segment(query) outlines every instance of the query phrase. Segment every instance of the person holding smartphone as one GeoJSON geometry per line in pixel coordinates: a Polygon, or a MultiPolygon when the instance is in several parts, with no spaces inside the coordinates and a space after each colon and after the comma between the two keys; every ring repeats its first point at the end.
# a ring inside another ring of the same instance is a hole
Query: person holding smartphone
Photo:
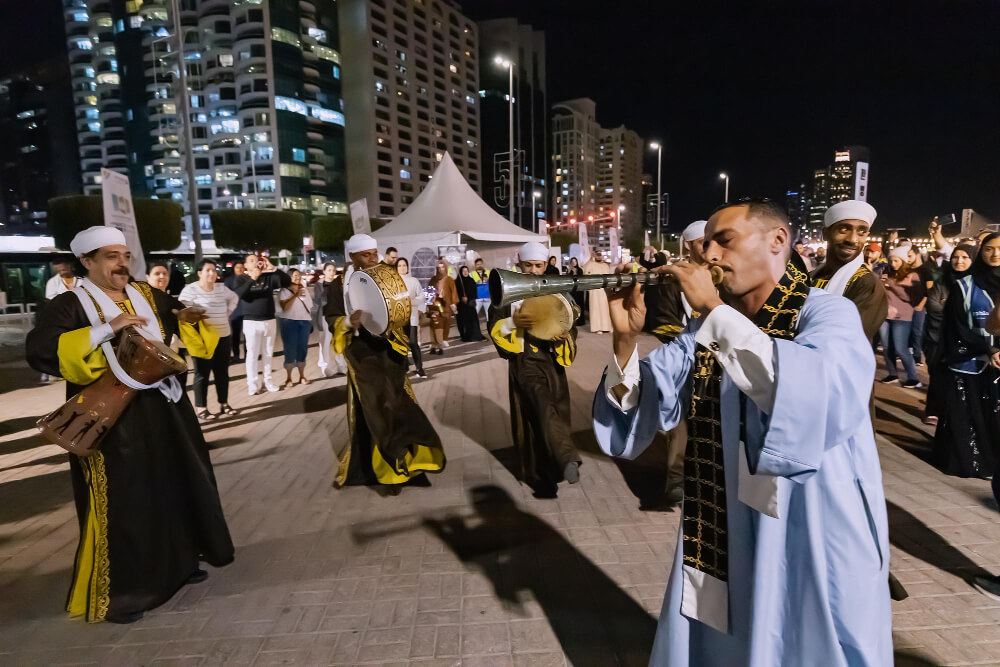
{"type": "Polygon", "coordinates": [[[254,253],[245,258],[245,272],[234,284],[233,291],[239,296],[244,322],[243,330],[246,343],[246,369],[248,393],[252,396],[262,392],[258,376],[258,367],[262,372],[264,389],[275,393],[280,389],[273,383],[271,363],[277,331],[274,291],[291,286],[291,277],[274,267],[265,255],[254,253]],[[262,365],[258,365],[258,357],[262,357],[262,365]]]}

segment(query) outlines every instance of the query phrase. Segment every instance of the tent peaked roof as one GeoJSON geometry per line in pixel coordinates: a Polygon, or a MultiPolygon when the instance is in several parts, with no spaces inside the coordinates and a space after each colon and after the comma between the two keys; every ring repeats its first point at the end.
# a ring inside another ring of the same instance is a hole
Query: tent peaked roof
{"type": "Polygon", "coordinates": [[[510,242],[525,242],[533,240],[547,240],[546,236],[539,235],[513,224],[498,214],[476,194],[466,181],[448,153],[445,153],[428,184],[410,206],[392,221],[372,234],[377,239],[390,239],[408,236],[459,233],[481,241],[510,242]]]}

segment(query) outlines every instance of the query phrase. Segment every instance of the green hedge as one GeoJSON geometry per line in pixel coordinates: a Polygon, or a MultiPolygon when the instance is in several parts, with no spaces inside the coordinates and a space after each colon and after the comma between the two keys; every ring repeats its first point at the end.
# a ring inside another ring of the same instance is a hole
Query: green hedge
{"type": "Polygon", "coordinates": [[[353,233],[352,219],[346,214],[332,214],[326,216],[314,218],[312,222],[313,244],[315,248],[324,252],[343,252],[343,244],[353,233]]]}
{"type": "Polygon", "coordinates": [[[579,234],[571,232],[554,232],[549,234],[550,244],[554,247],[560,247],[564,253],[568,252],[570,244],[579,242],[579,234]]]}
{"type": "Polygon", "coordinates": [[[210,218],[217,247],[246,251],[268,250],[275,251],[286,249],[294,252],[301,248],[305,229],[305,219],[302,213],[293,211],[270,209],[220,209],[211,211],[210,218]]]}
{"type": "MultiPolygon", "coordinates": [[[[181,242],[183,208],[175,202],[165,199],[135,198],[133,203],[139,237],[144,252],[175,250],[181,242]]],[[[89,227],[104,225],[102,197],[94,195],[70,195],[52,198],[48,202],[48,223],[57,248],[68,249],[72,238],[79,232],[89,227]]]]}

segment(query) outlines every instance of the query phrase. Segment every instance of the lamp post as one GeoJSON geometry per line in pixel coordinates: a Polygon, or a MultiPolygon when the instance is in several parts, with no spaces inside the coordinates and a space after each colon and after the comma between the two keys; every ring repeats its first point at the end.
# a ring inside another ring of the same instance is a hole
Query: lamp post
{"type": "Polygon", "coordinates": [[[190,108],[190,97],[188,92],[186,66],[184,47],[184,31],[181,19],[180,4],[179,0],[172,0],[171,4],[174,32],[177,39],[178,67],[179,75],[178,106],[177,110],[183,122],[185,142],[185,166],[188,176],[188,193],[190,216],[192,228],[192,239],[194,247],[195,263],[200,262],[202,258],[202,248],[200,224],[200,213],[198,203],[194,153],[194,144],[190,108]]]}
{"type": "Polygon", "coordinates": [[[662,249],[663,245],[661,227],[662,203],[661,187],[662,183],[661,179],[662,173],[662,145],[657,142],[650,142],[649,147],[657,151],[657,160],[658,164],[657,171],[657,198],[656,227],[658,246],[662,249]]]}
{"type": "Polygon", "coordinates": [[[538,223],[536,209],[537,200],[542,196],[542,192],[538,191],[534,191],[532,194],[532,228],[536,230],[537,233],[540,233],[540,229],[538,223]]]}
{"type": "Polygon", "coordinates": [[[509,76],[509,90],[508,94],[509,118],[509,169],[510,187],[509,218],[511,223],[514,223],[515,198],[515,164],[516,162],[514,152],[514,87],[513,83],[515,63],[511,60],[498,55],[494,60],[496,64],[507,69],[509,76]]]}
{"type": "Polygon", "coordinates": [[[725,180],[724,203],[728,203],[729,191],[729,175],[724,172],[719,174],[720,180],[725,180]]]}

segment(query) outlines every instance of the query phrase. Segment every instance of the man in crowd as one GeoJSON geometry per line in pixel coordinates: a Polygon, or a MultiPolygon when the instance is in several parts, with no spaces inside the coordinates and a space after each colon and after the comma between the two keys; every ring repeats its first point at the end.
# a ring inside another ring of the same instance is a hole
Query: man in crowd
{"type": "Polygon", "coordinates": [[[872,273],[880,277],[888,271],[888,262],[882,253],[882,245],[877,242],[873,241],[868,243],[863,252],[864,258],[864,262],[872,273]]]}
{"type": "MultiPolygon", "coordinates": [[[[242,311],[239,300],[235,309],[230,316],[230,325],[232,345],[232,359],[235,363],[241,361],[245,356],[245,345],[243,355],[241,355],[240,348],[242,340],[243,328],[243,318],[242,311]]],[[[243,261],[235,262],[232,268],[232,272],[224,278],[223,282],[226,287],[234,292],[236,284],[241,281],[240,278],[245,272],[245,266],[243,261]]]]}
{"type": "MultiPolygon", "coordinates": [[[[508,375],[512,429],[522,480],[530,486],[539,497],[554,497],[559,482],[564,480],[572,484],[579,482],[579,470],[582,460],[574,445],[571,432],[569,387],[565,371],[574,361],[576,354],[576,327],[571,328],[563,337],[553,341],[534,338],[527,331],[535,322],[520,310],[522,302],[515,302],[503,308],[490,307],[488,322],[491,337],[500,356],[508,361],[508,375]]],[[[528,242],[520,248],[518,268],[524,274],[543,275],[547,266],[548,250],[539,242],[528,242]]]]}
{"type": "Polygon", "coordinates": [[[808,286],[808,277],[791,259],[791,230],[785,210],[771,201],[761,200],[726,205],[713,214],[706,229],[705,256],[709,264],[724,269],[722,284],[714,285],[708,268],[684,262],[659,269],[676,277],[693,309],[703,314],[669,345],[660,347],[640,363],[636,343],[645,307],[637,288],[613,297],[613,355],[594,401],[594,429],[601,448],[611,455],[634,458],[648,445],[657,429],[670,428],[689,414],[689,433],[681,530],[650,665],[892,665],[891,613],[887,579],[889,550],[886,509],[869,410],[874,360],[854,305],[808,286]]]}
{"type": "Polygon", "coordinates": [[[52,262],[53,276],[46,282],[45,291],[45,300],[50,301],[60,294],[74,289],[80,284],[81,279],[73,274],[73,259],[67,256],[58,256],[52,262]]]}
{"type": "Polygon", "coordinates": [[[815,267],[809,248],[806,247],[802,241],[796,241],[794,245],[794,250],[802,260],[807,270],[811,272],[815,267]]]}
{"type": "MultiPolygon", "coordinates": [[[[208,575],[198,567],[201,560],[219,568],[233,561],[234,550],[221,506],[207,446],[189,400],[173,377],[154,387],[138,391],[102,440],[99,451],[87,457],[69,456],[74,497],[81,531],[67,603],[69,614],[85,616],[88,622],[132,623],[142,617],[144,612],[165,603],[184,585],[203,581],[208,575]]],[[[78,233],[70,244],[86,271],[86,279],[72,292],[60,294],[41,314],[26,343],[27,360],[34,369],[51,374],[60,373],[67,381],[67,399],[110,371],[106,354],[114,354],[112,342],[124,327],[135,327],[143,336],[161,342],[178,332],[193,346],[199,333],[191,325],[205,316],[200,309],[188,307],[144,282],[129,282],[130,256],[123,233],[113,227],[97,226],[78,233]]],[[[69,408],[68,426],[80,417],[69,408]]],[[[57,411],[52,417],[61,420],[64,415],[57,411]]]]}
{"type": "Polygon", "coordinates": [[[258,357],[262,356],[263,387],[270,392],[276,392],[280,390],[272,381],[272,360],[277,332],[274,291],[291,285],[290,276],[272,266],[268,258],[252,253],[245,258],[245,272],[236,282],[233,291],[239,296],[244,322],[244,334],[246,341],[246,370],[248,393],[252,396],[262,392],[258,377],[258,357]]]}
{"type": "Polygon", "coordinates": [[[474,261],[474,269],[470,274],[477,285],[477,293],[476,306],[477,316],[480,311],[488,315],[490,304],[488,288],[489,271],[485,269],[484,260],[480,257],[474,261]]]}
{"type": "Polygon", "coordinates": [[[347,366],[343,355],[333,351],[331,345],[332,333],[328,323],[345,314],[344,287],[343,278],[338,275],[336,264],[332,260],[324,264],[322,276],[314,287],[313,304],[313,324],[320,335],[318,350],[319,356],[318,366],[322,375],[329,377],[347,373],[347,366]]]}
{"type": "MultiPolygon", "coordinates": [[[[345,315],[331,315],[328,324],[333,333],[334,351],[344,355],[348,368],[348,386],[347,409],[350,440],[342,451],[334,485],[381,485],[389,495],[399,494],[402,485],[409,483],[429,485],[425,473],[442,472],[447,462],[438,436],[426,415],[417,403],[407,376],[407,360],[408,340],[404,331],[391,330],[382,335],[370,332],[362,324],[366,313],[358,306],[353,305],[347,292],[345,315]]],[[[379,263],[376,241],[370,235],[353,235],[346,243],[346,251],[356,271],[373,268],[379,263]]]]}
{"type": "Polygon", "coordinates": [[[389,246],[386,251],[383,258],[383,261],[390,266],[394,267],[398,258],[398,252],[395,247],[389,246]]]}
{"type": "Polygon", "coordinates": [[[938,268],[933,262],[924,262],[920,250],[915,246],[911,245],[907,255],[907,261],[918,275],[919,284],[914,292],[914,304],[909,343],[916,365],[922,365],[923,334],[926,318],[926,307],[927,297],[937,278],[938,268]]]}
{"type": "Polygon", "coordinates": [[[811,279],[816,287],[851,300],[858,308],[866,338],[871,342],[887,316],[887,297],[882,283],[865,262],[862,251],[866,245],[870,229],[877,215],[876,210],[868,202],[850,200],[837,203],[825,212],[823,234],[828,246],[826,262],[811,275],[811,279]]]}

